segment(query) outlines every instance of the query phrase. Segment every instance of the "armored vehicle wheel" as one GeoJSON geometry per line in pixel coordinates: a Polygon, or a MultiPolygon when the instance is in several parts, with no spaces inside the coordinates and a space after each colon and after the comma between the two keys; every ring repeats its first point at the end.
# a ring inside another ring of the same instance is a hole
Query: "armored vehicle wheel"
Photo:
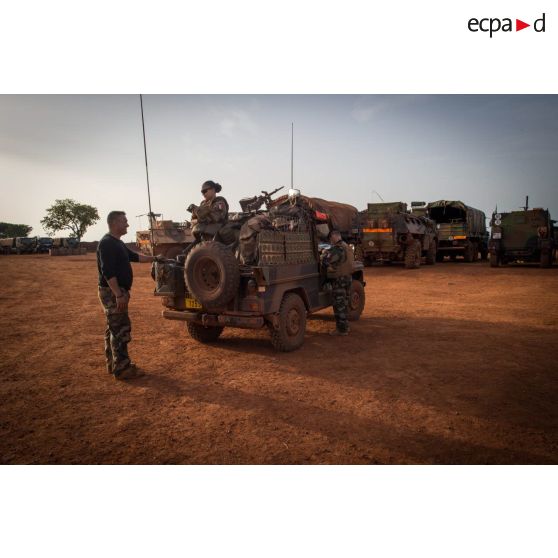
{"type": "Polygon", "coordinates": [[[219,326],[205,327],[200,324],[190,322],[186,322],[186,328],[191,337],[197,341],[203,343],[207,343],[212,342],[217,340],[221,334],[224,328],[219,326]]]}
{"type": "Polygon", "coordinates": [[[488,250],[484,248],[481,248],[481,260],[486,261],[488,258],[488,250]]]}
{"type": "Polygon", "coordinates": [[[474,244],[470,242],[468,242],[465,248],[464,255],[464,261],[468,263],[469,263],[473,262],[475,258],[474,259],[475,248],[474,244]]]}
{"type": "Polygon", "coordinates": [[[277,351],[288,352],[298,349],[303,344],[306,325],[306,307],[300,296],[294,293],[287,293],[282,300],[279,312],[278,329],[270,325],[271,338],[271,342],[273,346],[277,351]]]}
{"type": "Polygon", "coordinates": [[[349,304],[348,321],[357,321],[362,313],[365,305],[365,291],[363,286],[361,282],[357,280],[353,280],[350,287],[349,296],[349,304]]]}
{"type": "Polygon", "coordinates": [[[236,259],[230,249],[218,242],[208,241],[195,246],[188,255],[185,265],[185,279],[189,292],[204,306],[211,308],[224,306],[234,297],[238,290],[240,279],[240,274],[236,259]]]}
{"type": "Polygon", "coordinates": [[[435,241],[432,241],[429,246],[426,256],[426,263],[427,265],[431,265],[435,264],[436,261],[438,261],[437,254],[437,246],[435,241]]]}
{"type": "Polygon", "coordinates": [[[551,252],[542,252],[540,258],[540,267],[542,268],[546,268],[550,267],[552,263],[551,256],[551,252]]]}
{"type": "Polygon", "coordinates": [[[499,255],[491,253],[490,254],[489,258],[490,262],[490,267],[499,267],[500,263],[500,259],[499,255]]]}
{"type": "Polygon", "coordinates": [[[404,263],[405,261],[405,268],[410,269],[417,268],[420,266],[421,258],[421,246],[420,241],[415,239],[407,248],[405,252],[404,263]]]}

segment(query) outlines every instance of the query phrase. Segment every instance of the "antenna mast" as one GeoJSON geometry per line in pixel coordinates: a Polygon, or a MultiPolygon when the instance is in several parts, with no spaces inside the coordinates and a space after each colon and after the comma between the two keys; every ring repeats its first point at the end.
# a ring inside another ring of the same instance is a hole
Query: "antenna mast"
{"type": "Polygon", "coordinates": [[[146,173],[147,185],[148,199],[149,213],[148,215],[150,227],[151,245],[151,252],[154,256],[154,247],[153,226],[152,222],[153,218],[150,195],[150,189],[148,169],[148,164],[146,148],[146,141],[144,119],[143,107],[142,94],[140,94],[140,103],[142,123],[144,150],[146,173]]]}
{"type": "Polygon", "coordinates": [[[293,189],[293,168],[294,162],[293,164],[294,154],[294,124],[292,121],[291,126],[291,189],[293,189]]]}

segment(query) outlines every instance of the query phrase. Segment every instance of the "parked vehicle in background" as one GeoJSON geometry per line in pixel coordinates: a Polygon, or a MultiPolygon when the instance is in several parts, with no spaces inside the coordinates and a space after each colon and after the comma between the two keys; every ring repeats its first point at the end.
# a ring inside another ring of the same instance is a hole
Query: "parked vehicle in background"
{"type": "Polygon", "coordinates": [[[34,253],[37,245],[37,241],[36,237],[17,237],[15,240],[15,248],[16,254],[34,253]]]}
{"type": "Polygon", "coordinates": [[[460,201],[440,200],[426,204],[428,215],[436,224],[438,235],[437,261],[442,261],[445,255],[455,260],[457,256],[462,256],[466,262],[472,262],[477,260],[479,256],[484,260],[488,258],[488,232],[486,226],[486,218],[484,212],[466,205],[460,201]]]}
{"type": "Polygon", "coordinates": [[[406,202],[392,202],[388,203],[369,203],[367,210],[361,213],[361,224],[358,244],[354,256],[365,263],[403,261],[406,268],[418,268],[424,255],[427,264],[434,264],[436,260],[437,244],[437,232],[435,223],[424,215],[417,215],[408,211],[406,202]]]}
{"type": "Polygon", "coordinates": [[[52,256],[84,255],[87,253],[87,249],[80,247],[80,243],[78,239],[74,237],[58,237],[53,239],[52,247],[50,248],[49,253],[52,256]]]}
{"type": "Polygon", "coordinates": [[[16,239],[17,238],[14,237],[10,238],[0,238],[0,245],[1,253],[4,255],[8,255],[12,253],[12,252],[15,253],[15,243],[16,239]]]}
{"type": "Polygon", "coordinates": [[[192,243],[195,239],[192,233],[192,225],[187,221],[181,223],[170,220],[158,220],[156,214],[150,219],[152,230],[136,231],[136,243],[141,252],[148,255],[162,256],[166,258],[173,259],[192,243]],[[153,247],[152,244],[152,233],[153,235],[153,247]]]}
{"type": "Polygon", "coordinates": [[[556,251],[558,245],[556,235],[555,221],[551,219],[548,209],[537,208],[529,209],[527,203],[523,210],[508,212],[494,212],[491,218],[490,265],[494,267],[512,262],[534,262],[539,263],[541,267],[550,267],[555,259],[556,251]]]}
{"type": "Polygon", "coordinates": [[[49,251],[53,245],[53,239],[50,237],[36,237],[36,244],[35,253],[49,253],[49,251]]]}

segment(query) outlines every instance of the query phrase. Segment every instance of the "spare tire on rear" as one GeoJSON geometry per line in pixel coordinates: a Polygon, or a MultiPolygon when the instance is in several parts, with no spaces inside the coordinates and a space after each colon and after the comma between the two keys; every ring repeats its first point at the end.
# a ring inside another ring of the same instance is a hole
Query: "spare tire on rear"
{"type": "Polygon", "coordinates": [[[185,280],[188,290],[197,301],[207,308],[217,308],[226,305],[237,293],[240,281],[240,274],[237,261],[231,250],[221,243],[213,241],[208,241],[195,246],[189,253],[185,263],[185,280]]]}

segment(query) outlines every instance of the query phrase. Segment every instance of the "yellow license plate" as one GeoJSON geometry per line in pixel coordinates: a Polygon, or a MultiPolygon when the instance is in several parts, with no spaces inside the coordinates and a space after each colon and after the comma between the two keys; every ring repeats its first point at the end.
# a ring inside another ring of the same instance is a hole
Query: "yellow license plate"
{"type": "Polygon", "coordinates": [[[198,309],[202,309],[202,305],[196,300],[195,299],[186,297],[185,300],[185,307],[187,308],[198,309]]]}

